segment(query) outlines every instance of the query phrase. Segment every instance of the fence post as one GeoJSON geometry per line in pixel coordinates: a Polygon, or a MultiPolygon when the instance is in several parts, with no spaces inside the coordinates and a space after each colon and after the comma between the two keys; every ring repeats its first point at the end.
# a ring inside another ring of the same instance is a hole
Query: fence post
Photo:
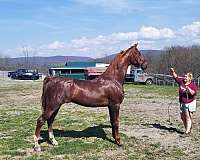
{"type": "Polygon", "coordinates": [[[157,80],[157,77],[155,76],[156,85],[158,85],[157,82],[158,84],[157,80]]]}

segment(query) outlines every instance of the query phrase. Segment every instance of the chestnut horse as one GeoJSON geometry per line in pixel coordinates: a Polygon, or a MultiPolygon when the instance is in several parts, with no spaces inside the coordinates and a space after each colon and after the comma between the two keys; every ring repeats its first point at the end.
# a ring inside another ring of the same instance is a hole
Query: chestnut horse
{"type": "Polygon", "coordinates": [[[90,107],[104,107],[108,106],[110,118],[112,129],[112,135],[115,140],[115,143],[120,146],[121,145],[119,131],[119,115],[120,105],[122,102],[124,97],[124,93],[123,86],[127,69],[129,65],[133,65],[137,67],[141,66],[144,70],[147,66],[147,63],[142,55],[137,48],[137,43],[124,51],[121,51],[114,59],[106,70],[101,76],[96,79],[92,80],[80,80],[67,78],[55,77],[46,77],[43,82],[42,105],[42,113],[38,119],[34,137],[35,144],[34,149],[39,152],[41,149],[38,143],[41,128],[45,123],[46,120],[48,125],[49,138],[50,142],[54,145],[58,145],[58,144],[54,137],[52,125],[55,117],[57,114],[62,104],[72,102],[83,106],[90,107]]]}

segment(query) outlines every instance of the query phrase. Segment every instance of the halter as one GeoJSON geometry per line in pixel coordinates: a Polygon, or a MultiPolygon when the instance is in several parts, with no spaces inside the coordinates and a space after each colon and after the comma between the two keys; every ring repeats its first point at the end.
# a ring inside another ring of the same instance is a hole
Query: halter
{"type": "MultiPolygon", "coordinates": [[[[135,59],[137,59],[137,61],[139,64],[140,66],[140,62],[143,61],[140,55],[139,54],[135,54],[135,59]]],[[[133,50],[131,50],[131,53],[134,54],[133,50]]],[[[136,46],[135,49],[137,49],[136,46]]]]}

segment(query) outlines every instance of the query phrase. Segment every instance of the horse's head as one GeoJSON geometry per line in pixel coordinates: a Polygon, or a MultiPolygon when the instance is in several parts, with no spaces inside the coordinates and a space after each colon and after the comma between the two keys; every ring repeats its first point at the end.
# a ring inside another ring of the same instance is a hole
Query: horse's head
{"type": "Polygon", "coordinates": [[[130,50],[129,49],[130,59],[130,63],[136,67],[141,67],[142,69],[146,69],[147,67],[147,62],[144,57],[137,48],[137,45],[139,44],[136,44],[129,48],[130,50]]]}

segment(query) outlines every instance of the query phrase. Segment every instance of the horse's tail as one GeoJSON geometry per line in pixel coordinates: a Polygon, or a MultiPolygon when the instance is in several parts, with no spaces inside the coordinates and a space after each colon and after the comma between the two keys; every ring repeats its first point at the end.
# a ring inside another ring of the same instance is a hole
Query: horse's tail
{"type": "Polygon", "coordinates": [[[48,76],[44,78],[46,79],[43,80],[43,87],[41,101],[42,101],[42,105],[41,108],[43,114],[46,109],[46,90],[48,82],[53,78],[48,76]]]}

